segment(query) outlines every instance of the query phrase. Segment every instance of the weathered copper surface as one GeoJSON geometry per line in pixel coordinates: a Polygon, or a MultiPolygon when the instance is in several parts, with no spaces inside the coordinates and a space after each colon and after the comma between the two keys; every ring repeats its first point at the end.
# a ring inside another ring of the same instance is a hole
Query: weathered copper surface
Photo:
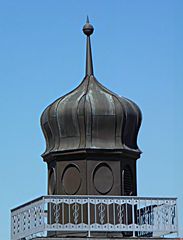
{"type": "Polygon", "coordinates": [[[137,145],[137,136],[141,122],[141,111],[135,103],[128,99],[119,96],[106,88],[94,78],[91,47],[90,40],[90,36],[93,32],[93,27],[88,20],[83,28],[83,32],[87,35],[86,73],[86,76],[79,86],[71,92],[60,98],[46,108],[41,117],[41,124],[46,141],[46,150],[42,156],[45,156],[51,153],[63,151],[83,149],[124,149],[139,153],[141,153],[137,145]]]}
{"type": "Polygon", "coordinates": [[[86,53],[86,74],[83,80],[79,86],[71,92],[60,98],[46,108],[41,117],[41,124],[46,141],[46,150],[42,156],[44,160],[48,163],[48,193],[51,195],[104,195],[137,195],[136,176],[136,161],[140,156],[141,152],[137,145],[137,137],[141,122],[141,112],[138,106],[130,100],[120,96],[105,88],[102,84],[98,82],[94,75],[90,37],[94,30],[88,19],[83,28],[83,32],[87,36],[86,53]]]}

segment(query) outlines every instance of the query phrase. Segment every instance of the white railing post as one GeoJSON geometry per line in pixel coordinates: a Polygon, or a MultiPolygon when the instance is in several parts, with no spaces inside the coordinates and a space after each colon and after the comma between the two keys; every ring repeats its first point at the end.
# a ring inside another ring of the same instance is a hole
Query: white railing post
{"type": "Polygon", "coordinates": [[[178,221],[178,209],[177,198],[175,201],[175,213],[176,217],[175,215],[176,223],[177,238],[178,236],[179,238],[179,234],[178,221]]]}
{"type": "Polygon", "coordinates": [[[90,231],[90,198],[88,198],[88,237],[90,237],[91,236],[90,231]]]}
{"type": "Polygon", "coordinates": [[[134,197],[132,200],[132,221],[133,233],[133,237],[135,237],[135,217],[134,204],[134,197]]]}

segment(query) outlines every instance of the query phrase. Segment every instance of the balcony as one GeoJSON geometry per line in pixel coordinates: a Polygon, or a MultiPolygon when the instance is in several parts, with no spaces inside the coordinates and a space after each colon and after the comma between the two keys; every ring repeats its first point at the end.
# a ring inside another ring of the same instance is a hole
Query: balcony
{"type": "Polygon", "coordinates": [[[43,196],[16,208],[11,211],[11,240],[30,239],[40,236],[62,236],[70,234],[73,236],[79,236],[91,237],[98,234],[103,237],[108,236],[116,236],[121,237],[125,236],[136,237],[159,237],[173,233],[178,233],[177,200],[176,198],[164,198],[111,196],[55,196],[43,196]]]}

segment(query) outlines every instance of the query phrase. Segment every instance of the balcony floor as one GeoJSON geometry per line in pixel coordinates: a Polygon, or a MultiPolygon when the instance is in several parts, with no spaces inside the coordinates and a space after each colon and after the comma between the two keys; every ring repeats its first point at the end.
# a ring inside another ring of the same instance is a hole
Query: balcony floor
{"type": "MultiPolygon", "coordinates": [[[[38,237],[31,240],[79,240],[83,239],[88,240],[112,240],[110,239],[114,240],[118,240],[122,238],[97,238],[99,237],[93,238],[84,237],[82,238],[74,238],[76,237],[70,238],[63,238],[59,237],[57,238],[43,237],[45,238],[40,237],[40,238],[38,237]]],[[[163,240],[161,239],[166,240],[183,240],[183,238],[176,238],[178,237],[172,238],[154,238],[148,237],[150,238],[146,237],[148,238],[135,238],[135,240],[140,240],[144,239],[145,240],[145,239],[156,240],[163,240]]],[[[133,239],[131,238],[124,238],[126,240],[130,239],[129,240],[133,239]]]]}

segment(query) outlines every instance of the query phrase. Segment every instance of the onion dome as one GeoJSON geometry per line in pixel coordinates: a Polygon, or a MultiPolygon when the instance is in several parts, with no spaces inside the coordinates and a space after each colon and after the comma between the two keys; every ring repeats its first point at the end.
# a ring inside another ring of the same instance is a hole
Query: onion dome
{"type": "Polygon", "coordinates": [[[133,102],[127,98],[121,97],[106,88],[100,83],[97,80],[94,75],[93,68],[90,36],[94,30],[87,17],[87,21],[83,28],[83,32],[87,36],[86,57],[86,74],[81,84],[69,93],[59,98],[45,109],[41,117],[41,125],[46,141],[46,150],[42,156],[45,156],[51,153],[55,153],[69,151],[98,149],[99,150],[129,151],[139,154],[141,153],[137,145],[137,137],[141,122],[141,112],[138,106],[133,102]]]}

